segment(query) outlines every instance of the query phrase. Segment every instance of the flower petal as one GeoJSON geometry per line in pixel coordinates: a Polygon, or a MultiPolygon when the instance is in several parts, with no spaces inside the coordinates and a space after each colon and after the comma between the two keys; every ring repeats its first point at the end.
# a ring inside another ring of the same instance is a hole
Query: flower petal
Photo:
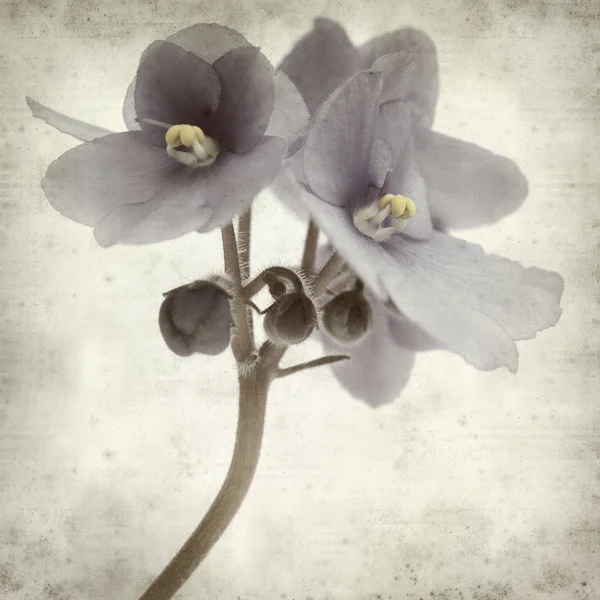
{"type": "Polygon", "coordinates": [[[382,87],[382,73],[363,71],[353,76],[332,93],[320,107],[309,128],[303,152],[303,167],[305,179],[313,191],[325,201],[339,206],[352,204],[366,192],[369,181],[372,148],[375,137],[379,100],[382,87]]]}
{"type": "Polygon", "coordinates": [[[402,101],[397,101],[384,104],[380,106],[377,118],[377,135],[388,143],[393,152],[393,156],[396,161],[400,161],[412,136],[414,127],[415,116],[410,104],[402,101]]]}
{"type": "Polygon", "coordinates": [[[127,132],[107,135],[77,146],[59,157],[50,165],[42,182],[42,187],[51,205],[63,215],[83,225],[93,226],[103,217],[117,206],[128,203],[143,202],[153,196],[160,185],[172,175],[175,163],[164,151],[145,143],[141,132],[127,132]]]}
{"type": "Polygon", "coordinates": [[[408,100],[415,85],[414,80],[417,72],[415,57],[410,51],[404,51],[385,55],[376,59],[370,69],[382,72],[384,76],[384,83],[381,98],[381,103],[392,102],[400,100],[408,100]]]}
{"type": "MultiPolygon", "coordinates": [[[[142,55],[136,77],[135,98],[135,109],[138,119],[146,118],[170,124],[191,124],[206,129],[211,113],[216,110],[221,89],[219,78],[211,65],[194,54],[186,51],[175,44],[162,41],[158,41],[151,44],[142,55]]],[[[164,128],[140,121],[141,129],[154,145],[165,146],[164,136],[166,132],[164,128]]]]}
{"type": "Polygon", "coordinates": [[[128,130],[133,131],[141,129],[140,125],[137,120],[137,116],[135,106],[135,97],[136,78],[134,78],[127,89],[123,105],[122,114],[124,122],[128,130]]]}
{"type": "Polygon", "coordinates": [[[220,143],[233,152],[244,153],[251,149],[264,135],[273,111],[275,92],[272,66],[258,48],[250,47],[243,47],[229,51],[213,64],[220,80],[221,92],[217,110],[211,119],[211,128],[220,143]]]}
{"type": "Polygon", "coordinates": [[[403,156],[399,161],[390,179],[390,193],[403,195],[414,201],[416,208],[416,213],[414,217],[406,221],[406,225],[401,235],[416,239],[426,239],[431,236],[433,229],[428,203],[428,191],[423,178],[420,173],[415,154],[412,138],[408,143],[403,156]]]}
{"type": "Polygon", "coordinates": [[[538,331],[556,324],[561,313],[559,303],[563,288],[563,280],[558,274],[536,268],[526,268],[517,263],[501,257],[485,254],[480,247],[435,231],[429,241],[416,243],[399,237],[392,238],[385,246],[386,253],[381,262],[380,278],[392,301],[408,319],[416,323],[450,350],[462,355],[470,364],[484,371],[504,365],[514,372],[517,368],[518,354],[513,340],[533,338],[538,331]]]}
{"type": "Polygon", "coordinates": [[[414,102],[423,112],[420,123],[424,127],[431,127],[434,119],[436,105],[439,93],[439,83],[438,66],[435,46],[430,38],[424,32],[408,27],[378,37],[371,40],[359,48],[361,68],[369,68],[379,57],[389,54],[406,51],[410,52],[415,55],[416,73],[412,80],[412,86],[407,98],[414,102]]]}
{"type": "Polygon", "coordinates": [[[107,215],[95,228],[97,242],[106,247],[116,243],[135,244],[151,243],[175,238],[193,231],[205,232],[223,226],[246,209],[252,200],[278,173],[285,150],[285,142],[278,137],[265,137],[249,152],[240,156],[229,153],[222,154],[214,165],[205,169],[179,169],[147,202],[120,206],[107,215]]]}
{"type": "Polygon", "coordinates": [[[323,18],[317,18],[314,22],[313,30],[301,39],[284,59],[279,68],[285,72],[301,93],[310,113],[314,114],[322,102],[342,83],[358,69],[358,53],[342,27],[337,23],[331,20],[323,18]]]}
{"type": "Polygon", "coordinates": [[[496,256],[484,254],[480,247],[435,231],[427,241],[413,241],[404,236],[392,236],[389,241],[379,244],[356,231],[347,210],[327,204],[306,193],[300,197],[322,231],[328,236],[331,243],[354,271],[383,302],[391,301],[403,314],[446,348],[461,355],[476,368],[488,370],[504,365],[513,371],[517,369],[518,355],[514,340],[531,338],[539,331],[555,324],[561,313],[559,302],[564,284],[558,274],[535,268],[526,268],[515,262],[496,256]]]}
{"type": "Polygon", "coordinates": [[[328,353],[350,355],[351,359],[334,364],[331,369],[344,388],[355,397],[374,407],[385,405],[397,399],[408,381],[414,363],[415,353],[399,346],[393,341],[388,326],[388,317],[380,304],[372,301],[372,328],[360,343],[351,347],[341,346],[322,332],[318,337],[328,353]]]}
{"type": "MultiPolygon", "coordinates": [[[[179,31],[167,37],[166,41],[177,45],[185,50],[194,54],[205,61],[211,64],[227,52],[233,49],[250,45],[244,36],[232,29],[215,23],[206,24],[202,23],[194,25],[179,31]]],[[[124,102],[123,111],[124,122],[129,130],[137,130],[141,128],[136,120],[134,93],[136,82],[135,77],[127,89],[124,102]]]]}
{"type": "Polygon", "coordinates": [[[388,324],[390,336],[395,343],[403,348],[416,352],[428,351],[443,348],[443,346],[440,342],[433,338],[415,323],[411,321],[396,310],[394,315],[390,310],[388,316],[388,324]]]}
{"type": "Polygon", "coordinates": [[[114,132],[70,117],[43,105],[34,99],[26,97],[27,103],[34,117],[42,120],[59,131],[82,141],[90,141],[114,132]]]}
{"type": "Polygon", "coordinates": [[[237,48],[250,46],[250,44],[243,35],[231,28],[214,23],[207,24],[202,22],[179,31],[167,37],[166,41],[176,44],[185,50],[194,54],[208,63],[212,64],[219,58],[231,50],[237,48]]]}
{"type": "Polygon", "coordinates": [[[415,135],[415,141],[418,163],[426,182],[429,193],[430,209],[435,226],[439,228],[461,228],[478,226],[493,223],[517,209],[523,202],[528,192],[527,181],[516,165],[508,159],[497,155],[476,145],[423,129],[417,128],[415,135]]]}
{"type": "Polygon", "coordinates": [[[275,98],[273,111],[265,135],[281,137],[286,140],[288,147],[288,156],[298,149],[298,143],[308,124],[309,116],[307,108],[302,97],[290,79],[281,71],[277,71],[274,77],[275,98]]]}

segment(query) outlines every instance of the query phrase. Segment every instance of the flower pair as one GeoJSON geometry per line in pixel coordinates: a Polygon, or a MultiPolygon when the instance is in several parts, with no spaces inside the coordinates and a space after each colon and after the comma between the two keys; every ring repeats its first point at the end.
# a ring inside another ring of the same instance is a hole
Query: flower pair
{"type": "MultiPolygon", "coordinates": [[[[216,25],[196,25],[151,45],[144,53],[123,107],[128,132],[113,134],[67,118],[30,101],[34,114],[86,142],[63,155],[50,166],[42,184],[50,203],[68,218],[93,227],[100,244],[158,242],[187,233],[219,228],[247,209],[258,192],[275,180],[274,189],[289,206],[314,221],[349,268],[329,286],[333,295],[359,289],[370,306],[370,329],[348,351],[353,359],[333,368],[349,392],[375,406],[395,399],[407,380],[417,351],[445,347],[479,369],[518,368],[517,340],[527,339],[558,321],[563,283],[559,275],[484,253],[480,247],[447,234],[447,229],[491,224],[518,208],[527,194],[527,181],[512,162],[474,145],[431,131],[439,87],[435,47],[426,35],[409,27],[383,35],[356,49],[338,23],[318,18],[312,31],[298,42],[276,72],[261,53],[233,30],[216,25]]],[[[326,346],[338,349],[347,339],[332,330],[321,336],[326,346]]],[[[338,328],[343,320],[337,312],[334,320],[338,328]]]]}

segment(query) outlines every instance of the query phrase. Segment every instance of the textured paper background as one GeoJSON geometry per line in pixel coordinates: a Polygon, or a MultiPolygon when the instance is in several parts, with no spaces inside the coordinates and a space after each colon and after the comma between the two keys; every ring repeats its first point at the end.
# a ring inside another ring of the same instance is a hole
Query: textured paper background
{"type": "MultiPolygon", "coordinates": [[[[231,358],[179,360],[168,353],[157,331],[156,316],[162,292],[220,267],[219,235],[191,236],[154,247],[99,249],[88,230],[64,219],[47,205],[38,183],[47,165],[75,142],[30,117],[23,97],[28,94],[60,110],[110,128],[121,129],[120,104],[142,50],[151,41],[198,21],[216,21],[239,29],[276,62],[319,13],[341,19],[356,42],[408,23],[426,30],[438,45],[442,88],[436,129],[476,142],[516,159],[531,181],[531,195],[523,209],[496,226],[463,234],[492,251],[525,263],[559,271],[565,277],[564,314],[558,326],[521,345],[520,373],[478,373],[454,355],[436,353],[420,356],[409,386],[396,404],[374,411],[347,396],[326,368],[282,381],[272,391],[262,459],[251,494],[233,525],[182,592],[182,599],[283,599],[593,600],[600,597],[599,293],[600,2],[473,0],[442,2],[351,1],[159,2],[15,0],[2,3],[0,50],[1,168],[0,561],[0,597],[6,600],[135,600],[196,524],[220,485],[230,456],[236,415],[236,379],[231,358]]],[[[304,228],[265,194],[257,206],[254,266],[298,258],[304,228]]],[[[319,347],[311,342],[294,352],[296,358],[317,356],[319,347]]]]}

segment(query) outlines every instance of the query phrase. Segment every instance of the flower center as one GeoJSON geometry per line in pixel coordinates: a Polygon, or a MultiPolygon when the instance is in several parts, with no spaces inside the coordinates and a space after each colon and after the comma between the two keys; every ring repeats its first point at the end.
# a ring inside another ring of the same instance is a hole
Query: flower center
{"type": "Polygon", "coordinates": [[[353,221],[356,228],[362,233],[379,242],[385,241],[395,233],[401,232],[404,228],[408,219],[414,217],[416,213],[416,208],[413,200],[401,195],[388,194],[384,195],[377,201],[366,207],[356,210],[353,215],[353,221]]]}
{"type": "Polygon", "coordinates": [[[182,164],[193,167],[205,167],[211,165],[216,159],[219,154],[219,147],[217,142],[205,134],[200,127],[185,124],[181,125],[177,124],[170,127],[165,134],[165,140],[167,145],[166,150],[167,154],[182,164]]]}

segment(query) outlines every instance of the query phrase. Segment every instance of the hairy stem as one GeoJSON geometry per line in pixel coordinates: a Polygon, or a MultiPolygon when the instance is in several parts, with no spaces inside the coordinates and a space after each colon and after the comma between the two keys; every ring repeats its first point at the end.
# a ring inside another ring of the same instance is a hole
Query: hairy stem
{"type": "Polygon", "coordinates": [[[250,271],[250,252],[251,230],[251,207],[239,218],[238,235],[239,257],[242,284],[246,283],[248,279],[250,271]]]}
{"type": "MultiPolygon", "coordinates": [[[[241,280],[241,284],[245,285],[248,281],[250,274],[251,231],[252,209],[250,206],[247,211],[239,217],[238,226],[238,255],[240,264],[241,280]]],[[[251,343],[254,344],[254,325],[252,311],[246,308],[246,319],[251,343]]]]}
{"type": "Polygon", "coordinates": [[[301,268],[308,273],[313,272],[316,256],[317,246],[319,234],[319,231],[312,218],[309,222],[305,240],[305,244],[303,254],[301,265],[301,268]]]}
{"type": "Polygon", "coordinates": [[[264,370],[258,369],[252,374],[240,379],[239,408],[238,424],[234,449],[231,464],[225,480],[218,494],[204,518],[176,555],[140,598],[140,600],[170,600],[192,574],[227,528],[239,509],[248,491],[255,473],[259,458],[263,434],[268,389],[271,378],[264,370]]]}
{"type": "MultiPolygon", "coordinates": [[[[237,298],[232,299],[230,303],[232,315],[236,335],[232,342],[232,350],[237,361],[239,362],[244,361],[253,350],[253,344],[248,323],[247,312],[247,308],[242,299],[240,293],[237,298]]],[[[222,229],[222,238],[225,268],[228,273],[232,276],[239,291],[241,292],[242,277],[240,266],[237,243],[233,224],[229,224],[222,229]]]]}
{"type": "Polygon", "coordinates": [[[323,267],[314,282],[314,293],[317,298],[324,292],[327,286],[337,275],[344,263],[344,260],[336,253],[334,253],[323,267]]]}

